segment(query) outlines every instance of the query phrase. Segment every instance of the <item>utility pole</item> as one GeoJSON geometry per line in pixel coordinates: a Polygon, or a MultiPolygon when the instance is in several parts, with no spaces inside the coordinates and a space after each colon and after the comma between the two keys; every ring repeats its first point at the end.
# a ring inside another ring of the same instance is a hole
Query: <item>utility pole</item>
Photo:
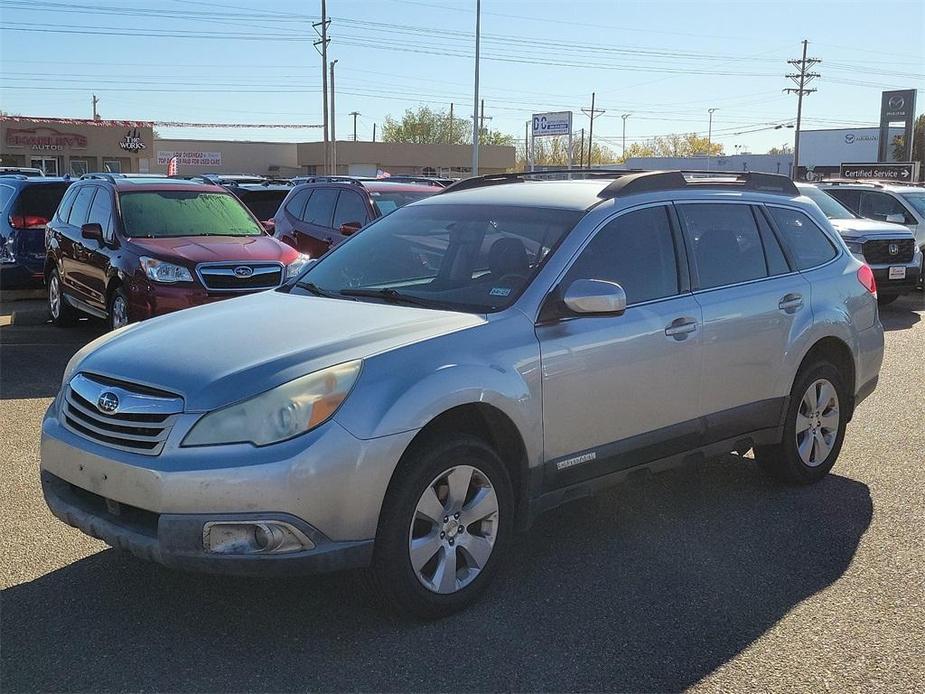
{"type": "Polygon", "coordinates": [[[491,121],[493,117],[489,116],[486,118],[484,108],[484,98],[481,101],[481,110],[480,121],[479,125],[480,133],[485,133],[485,121],[487,120],[491,121]]]}
{"type": "Polygon", "coordinates": [[[621,115],[623,123],[622,138],[622,157],[625,163],[626,139],[626,119],[633,114],[625,113],[621,115]]]}
{"type": "Polygon", "coordinates": [[[708,109],[709,118],[708,133],[708,144],[712,144],[712,125],[713,113],[719,109],[714,107],[708,109]]]}
{"type": "Polygon", "coordinates": [[[524,171],[528,170],[529,166],[529,133],[531,121],[525,121],[525,130],[524,153],[524,171]]]}
{"type": "Polygon", "coordinates": [[[330,125],[331,147],[331,175],[337,175],[336,165],[337,166],[336,144],[335,123],[335,74],[334,69],[335,65],[338,61],[336,59],[330,62],[330,125]]]}
{"type": "Polygon", "coordinates": [[[589,116],[590,120],[590,125],[588,139],[588,147],[587,168],[591,167],[593,136],[593,123],[595,118],[607,111],[595,108],[595,93],[592,93],[591,105],[590,109],[582,108],[582,112],[589,116]]]}
{"type": "Polygon", "coordinates": [[[585,130],[583,127],[581,130],[581,143],[578,147],[578,168],[582,170],[585,166],[585,130]]]}
{"type": "Polygon", "coordinates": [[[798,97],[797,115],[795,132],[794,157],[791,178],[795,180],[798,178],[802,105],[803,97],[818,90],[810,89],[805,86],[814,79],[820,77],[820,73],[810,72],[811,68],[820,63],[821,59],[807,57],[808,40],[803,40],[802,58],[787,61],[800,71],[796,73],[787,74],[786,77],[792,80],[797,86],[796,88],[789,88],[782,90],[786,93],[796,93],[798,97]]]}
{"type": "Polygon", "coordinates": [[[314,47],[321,55],[323,104],[323,172],[330,173],[329,164],[330,159],[329,152],[328,117],[327,52],[327,46],[329,42],[327,35],[327,30],[330,23],[326,14],[326,0],[321,0],[321,21],[312,25],[320,39],[313,42],[314,47]]]}
{"type": "Polygon", "coordinates": [[[479,95],[479,71],[480,49],[480,8],[481,0],[476,0],[475,54],[474,92],[472,128],[473,128],[472,147],[472,176],[478,176],[479,152],[479,138],[478,117],[479,95]]]}
{"type": "Polygon", "coordinates": [[[94,93],[92,96],[92,113],[94,122],[101,119],[98,113],[97,106],[100,100],[94,93]]]}
{"type": "Polygon", "coordinates": [[[362,114],[355,111],[348,114],[353,117],[353,141],[356,142],[357,140],[357,117],[362,114]]]}
{"type": "Polygon", "coordinates": [[[451,101],[449,112],[449,126],[447,134],[447,143],[452,145],[454,137],[454,105],[451,101]]]}
{"type": "Polygon", "coordinates": [[[373,122],[373,131],[372,142],[375,143],[376,141],[376,134],[377,124],[373,122]]]}

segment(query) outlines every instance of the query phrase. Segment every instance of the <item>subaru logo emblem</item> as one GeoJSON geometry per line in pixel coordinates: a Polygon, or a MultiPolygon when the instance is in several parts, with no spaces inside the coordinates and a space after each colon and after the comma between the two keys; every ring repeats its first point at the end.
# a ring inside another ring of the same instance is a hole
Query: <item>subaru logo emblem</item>
{"type": "Polygon", "coordinates": [[[253,275],[253,268],[246,266],[239,266],[234,268],[233,272],[235,276],[241,278],[245,278],[249,277],[253,275]]]}
{"type": "Polygon", "coordinates": [[[890,243],[888,247],[889,253],[891,255],[897,255],[899,252],[899,247],[897,243],[890,243]]]}
{"type": "Polygon", "coordinates": [[[117,395],[110,391],[106,391],[101,393],[97,401],[97,406],[100,411],[106,414],[111,414],[115,413],[119,405],[119,399],[117,395]]]}

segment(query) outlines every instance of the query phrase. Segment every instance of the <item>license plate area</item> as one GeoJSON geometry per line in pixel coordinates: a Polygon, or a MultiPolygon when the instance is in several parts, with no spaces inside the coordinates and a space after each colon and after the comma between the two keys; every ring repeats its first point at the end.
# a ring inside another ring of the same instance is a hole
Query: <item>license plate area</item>
{"type": "Polygon", "coordinates": [[[890,266],[888,274],[888,280],[898,280],[905,279],[906,275],[906,268],[901,266],[890,266]]]}

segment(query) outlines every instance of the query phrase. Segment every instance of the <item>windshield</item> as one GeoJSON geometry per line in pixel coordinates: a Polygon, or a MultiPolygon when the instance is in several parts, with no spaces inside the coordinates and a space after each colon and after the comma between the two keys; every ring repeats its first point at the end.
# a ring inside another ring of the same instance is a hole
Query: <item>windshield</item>
{"type": "Polygon", "coordinates": [[[901,197],[918,212],[920,216],[925,216],[925,191],[918,191],[914,192],[906,192],[900,193],[901,197]]]}
{"type": "Polygon", "coordinates": [[[232,236],[256,236],[264,233],[239,200],[230,194],[196,191],[161,190],[120,193],[119,197],[125,234],[130,237],[232,236]]]}
{"type": "Polygon", "coordinates": [[[360,300],[386,300],[466,312],[487,313],[507,307],[517,298],[552,251],[584,213],[578,211],[543,209],[507,206],[442,204],[407,207],[377,221],[324,256],[302,275],[294,292],[351,296],[360,300]]]}
{"type": "Polygon", "coordinates": [[[384,216],[399,208],[416,201],[430,196],[442,189],[435,186],[433,191],[390,191],[386,192],[378,191],[371,191],[370,196],[374,206],[378,210],[379,216],[384,216]]]}
{"type": "Polygon", "coordinates": [[[801,186],[797,186],[801,193],[813,200],[822,211],[828,219],[853,219],[858,218],[853,213],[832,197],[820,189],[813,186],[801,186]]]}

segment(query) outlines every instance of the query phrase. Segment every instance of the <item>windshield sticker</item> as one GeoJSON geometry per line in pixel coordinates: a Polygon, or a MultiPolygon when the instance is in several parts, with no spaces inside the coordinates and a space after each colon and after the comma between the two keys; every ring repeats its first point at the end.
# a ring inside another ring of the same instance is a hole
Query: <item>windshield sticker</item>
{"type": "Polygon", "coordinates": [[[493,296],[497,296],[504,297],[509,296],[512,290],[509,288],[494,287],[490,289],[489,295],[493,296]]]}

